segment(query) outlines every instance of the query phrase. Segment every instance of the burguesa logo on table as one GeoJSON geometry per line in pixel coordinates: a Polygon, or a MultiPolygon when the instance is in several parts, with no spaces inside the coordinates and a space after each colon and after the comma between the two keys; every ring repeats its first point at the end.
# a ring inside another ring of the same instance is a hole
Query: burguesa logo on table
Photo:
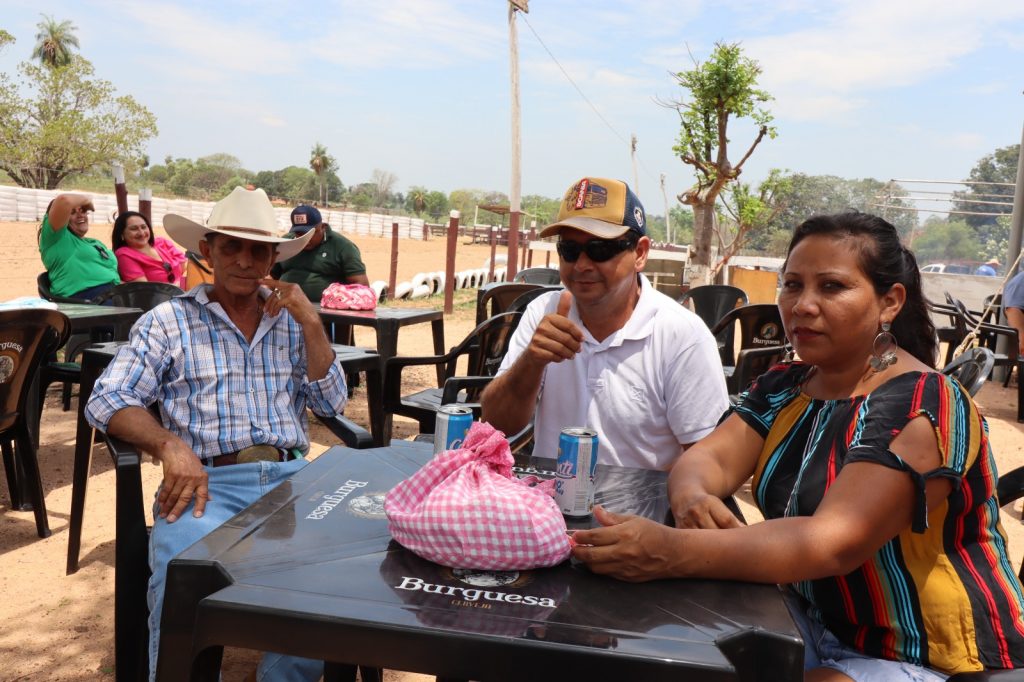
{"type": "Polygon", "coordinates": [[[348,480],[332,493],[323,495],[318,506],[308,514],[305,518],[311,520],[322,520],[353,492],[368,485],[368,481],[360,481],[348,480]]]}
{"type": "Polygon", "coordinates": [[[401,582],[394,588],[405,590],[416,591],[450,597],[456,597],[467,602],[489,601],[547,608],[556,608],[558,604],[552,598],[481,589],[429,583],[418,577],[403,576],[401,582]]]}

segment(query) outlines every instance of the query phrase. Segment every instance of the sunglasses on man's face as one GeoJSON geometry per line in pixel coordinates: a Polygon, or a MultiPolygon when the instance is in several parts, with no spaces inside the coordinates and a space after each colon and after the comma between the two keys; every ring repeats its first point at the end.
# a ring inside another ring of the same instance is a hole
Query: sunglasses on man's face
{"type": "Polygon", "coordinates": [[[584,243],[563,240],[556,242],[556,248],[561,258],[570,263],[576,262],[582,253],[586,254],[591,261],[598,262],[606,262],[624,251],[631,249],[636,243],[630,239],[608,240],[595,239],[584,243]]]}

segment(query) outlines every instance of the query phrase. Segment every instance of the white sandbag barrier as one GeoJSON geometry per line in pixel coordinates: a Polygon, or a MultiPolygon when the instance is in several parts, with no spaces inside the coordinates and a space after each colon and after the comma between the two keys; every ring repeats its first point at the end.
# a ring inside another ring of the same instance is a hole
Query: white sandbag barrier
{"type": "MultiPolygon", "coordinates": [[[[60,193],[73,192],[90,196],[96,209],[91,222],[111,224],[116,217],[117,205],[115,194],[83,192],[73,189],[50,190],[7,186],[0,186],[0,221],[27,222],[40,222],[50,201],[60,193]]],[[[422,240],[424,220],[407,216],[394,216],[378,214],[365,214],[352,211],[324,210],[321,215],[336,231],[390,238],[392,222],[399,222],[399,238],[422,240]]],[[[165,214],[174,213],[204,225],[215,202],[153,197],[151,207],[154,225],[161,225],[165,214]]],[[[290,229],[290,214],[293,207],[274,207],[279,228],[285,230],[290,229]]],[[[138,210],[138,199],[136,194],[128,194],[127,201],[130,210],[138,210]]]]}

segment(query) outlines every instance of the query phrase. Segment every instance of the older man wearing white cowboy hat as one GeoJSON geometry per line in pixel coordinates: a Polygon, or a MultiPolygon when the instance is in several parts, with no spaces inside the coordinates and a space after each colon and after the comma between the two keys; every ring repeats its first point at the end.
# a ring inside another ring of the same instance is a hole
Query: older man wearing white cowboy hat
{"type": "MultiPolygon", "coordinates": [[[[206,226],[170,213],[163,221],[168,234],[184,248],[200,251],[212,266],[216,279],[154,308],[133,327],[128,344],[122,348],[96,384],[85,413],[91,424],[150,453],[163,466],[163,481],[154,506],[154,524],[151,536],[150,625],[150,677],[155,677],[166,566],[169,560],[305,465],[301,457],[308,449],[306,406],[323,416],[341,413],[347,397],[344,378],[316,311],[298,286],[269,278],[272,264],[301,252],[308,238],[288,239],[279,233],[275,212],[263,190],[237,189],[215,205],[206,226]],[[146,408],[158,403],[162,424],[146,408]]],[[[280,672],[282,657],[269,654],[261,665],[261,679],[281,679],[280,675],[262,675],[270,669],[280,672]]],[[[323,665],[307,661],[318,678],[323,665]]]]}

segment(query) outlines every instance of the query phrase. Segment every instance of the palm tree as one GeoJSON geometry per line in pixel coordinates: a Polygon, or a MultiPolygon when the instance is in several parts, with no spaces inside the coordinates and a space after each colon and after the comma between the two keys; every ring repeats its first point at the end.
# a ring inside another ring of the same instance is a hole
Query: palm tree
{"type": "Polygon", "coordinates": [[[319,142],[317,142],[312,149],[309,165],[316,175],[319,181],[320,193],[320,206],[327,206],[327,195],[325,182],[327,173],[334,171],[337,167],[336,161],[327,152],[326,147],[319,142]]]}
{"type": "Polygon", "coordinates": [[[58,22],[53,17],[43,14],[43,20],[37,24],[39,31],[36,36],[37,43],[31,56],[50,68],[65,66],[70,63],[72,56],[71,48],[79,49],[79,41],[73,32],[77,30],[76,26],[68,20],[58,22]]]}

